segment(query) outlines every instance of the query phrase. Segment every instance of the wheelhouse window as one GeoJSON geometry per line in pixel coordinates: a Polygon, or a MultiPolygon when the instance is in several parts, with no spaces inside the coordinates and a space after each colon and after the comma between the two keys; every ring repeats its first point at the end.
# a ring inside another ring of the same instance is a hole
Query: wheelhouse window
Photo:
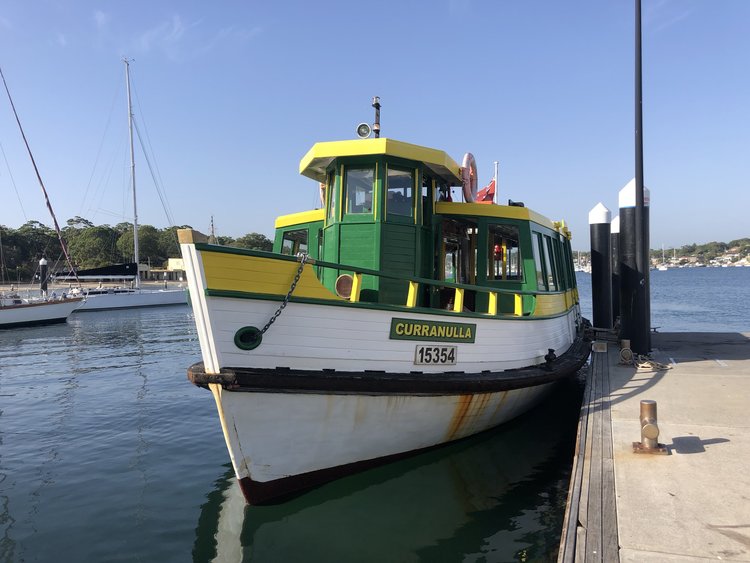
{"type": "Polygon", "coordinates": [[[284,233],[281,246],[281,254],[285,255],[296,256],[299,252],[307,253],[308,247],[308,232],[305,228],[299,230],[295,230],[284,233]]]}
{"type": "Polygon", "coordinates": [[[535,232],[533,234],[532,247],[535,265],[537,286],[539,290],[547,290],[545,274],[542,263],[543,250],[542,237],[541,233],[535,232]]]}
{"type": "Polygon", "coordinates": [[[337,198],[337,192],[335,184],[335,175],[333,172],[329,172],[327,178],[326,189],[329,194],[329,201],[328,214],[327,214],[329,221],[333,221],[335,218],[335,213],[337,198]]]}
{"type": "Polygon", "coordinates": [[[394,168],[389,168],[387,175],[387,198],[386,209],[387,213],[402,216],[413,217],[414,211],[413,186],[414,186],[413,171],[394,168]]]}
{"type": "Polygon", "coordinates": [[[557,291],[557,276],[553,260],[554,257],[552,239],[545,234],[544,239],[546,243],[544,249],[544,256],[546,269],[547,283],[547,288],[552,291],[557,291]]]}
{"type": "Polygon", "coordinates": [[[373,210],[374,167],[353,167],[346,169],[345,190],[346,214],[372,214],[373,210]]]}
{"type": "Polygon", "coordinates": [[[518,227],[511,225],[490,225],[488,229],[488,267],[487,276],[489,280],[503,280],[522,281],[523,279],[518,227]]]}

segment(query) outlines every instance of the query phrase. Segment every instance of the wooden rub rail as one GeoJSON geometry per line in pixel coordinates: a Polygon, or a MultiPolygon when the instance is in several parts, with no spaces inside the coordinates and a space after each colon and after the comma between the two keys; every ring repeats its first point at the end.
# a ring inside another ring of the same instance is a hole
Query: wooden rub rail
{"type": "Polygon", "coordinates": [[[582,403],[577,442],[558,559],[559,563],[588,562],[619,562],[619,552],[615,495],[615,483],[612,444],[609,392],[609,365],[607,351],[597,352],[595,345],[589,369],[589,375],[582,403]]]}

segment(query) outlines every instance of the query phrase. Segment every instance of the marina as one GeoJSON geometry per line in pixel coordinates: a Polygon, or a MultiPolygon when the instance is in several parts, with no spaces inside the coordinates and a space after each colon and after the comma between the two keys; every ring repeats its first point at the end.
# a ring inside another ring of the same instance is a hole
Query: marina
{"type": "Polygon", "coordinates": [[[508,6],[503,3],[420,6],[235,6],[231,14],[190,3],[173,6],[170,21],[153,9],[127,15],[124,7],[9,7],[0,14],[14,91],[0,74],[22,142],[1,151],[19,210],[3,209],[0,240],[0,561],[355,562],[416,561],[607,563],[750,561],[748,382],[750,372],[750,239],[745,237],[741,201],[747,182],[737,130],[747,80],[736,69],[747,42],[745,4],[731,0],[721,8],[663,2],[643,9],[635,0],[633,59],[623,49],[633,39],[624,6],[508,6]],[[128,159],[106,148],[116,95],[98,148],[92,139],[105,110],[106,73],[115,47],[141,59],[157,126],[149,134],[128,58],[124,56],[128,159]],[[380,96],[373,96],[374,122],[365,122],[354,97],[381,92],[389,102],[382,130],[380,96]],[[35,176],[54,229],[40,222],[28,187],[35,176]],[[456,30],[472,28],[447,42],[419,40],[429,30],[456,30]],[[357,37],[365,20],[399,41],[357,37]],[[159,169],[179,194],[173,218],[159,169]],[[590,252],[584,252],[583,207],[601,197],[588,214],[590,252]],[[157,193],[136,195],[136,182],[149,174],[157,193]],[[153,227],[158,198],[169,227],[153,227]],[[625,87],[631,62],[634,73],[632,106],[625,87]],[[32,166],[14,177],[10,169],[28,157],[32,166]],[[469,74],[489,57],[492,73],[469,74]],[[136,174],[135,138],[146,165],[136,174]],[[643,97],[644,36],[649,97],[643,97]],[[152,134],[166,160],[160,166],[152,149],[152,134]],[[650,149],[644,166],[644,108],[650,149]],[[321,72],[319,61],[334,61],[335,73],[321,72]],[[116,184],[127,188],[125,199],[108,191],[116,184]],[[96,225],[103,215],[121,222],[96,225]],[[709,78],[695,82],[696,67],[709,78]]]}
{"type": "Polygon", "coordinates": [[[52,561],[63,551],[71,561],[277,561],[280,552],[290,561],[325,560],[328,553],[353,561],[372,552],[372,561],[394,558],[456,557],[493,550],[501,560],[515,560],[517,551],[537,560],[549,560],[557,551],[582,384],[581,379],[558,388],[557,401],[546,402],[506,428],[329,483],[295,499],[272,506],[247,507],[230,464],[212,400],[185,378],[185,367],[200,353],[192,316],[188,307],[160,307],[73,315],[67,324],[0,332],[0,561],[52,561]],[[415,531],[413,522],[425,523],[415,531]]]}
{"type": "MultiPolygon", "coordinates": [[[[0,331],[0,561],[53,560],[60,551],[79,561],[151,560],[168,561],[274,561],[276,551],[295,561],[305,561],[308,554],[334,553],[341,559],[358,559],[365,545],[376,557],[475,559],[502,561],[553,561],[557,558],[575,449],[577,423],[587,367],[574,384],[561,387],[554,397],[511,424],[454,444],[329,483],[289,501],[271,506],[246,506],[230,464],[213,403],[185,378],[185,369],[200,351],[190,309],[180,306],[114,311],[104,314],[73,314],[66,324],[0,331]],[[433,522],[441,510],[450,513],[418,534],[408,522],[433,522]]],[[[750,270],[743,268],[672,269],[652,279],[654,323],[665,333],[686,330],[705,333],[747,333],[747,320],[734,305],[750,299],[750,270]],[[694,297],[721,287],[720,298],[710,304],[694,297]]],[[[646,386],[621,415],[619,447],[627,449],[639,436],[637,401],[644,397],[659,401],[660,442],[669,444],[691,431],[702,440],[729,438],[731,442],[703,443],[706,453],[678,454],[645,463],[673,463],[678,456],[697,462],[721,448],[742,444],[738,436],[683,426],[683,419],[711,394],[678,394],[674,397],[692,407],[678,416],[672,403],[646,386]]],[[[679,364],[664,376],[696,377],[696,367],[730,375],[747,362],[723,353],[701,363],[687,362],[669,352],[679,364]]],[[[590,275],[577,274],[583,316],[591,315],[590,275]]],[[[719,518],[706,523],[720,527],[728,522],[719,518]]]]}

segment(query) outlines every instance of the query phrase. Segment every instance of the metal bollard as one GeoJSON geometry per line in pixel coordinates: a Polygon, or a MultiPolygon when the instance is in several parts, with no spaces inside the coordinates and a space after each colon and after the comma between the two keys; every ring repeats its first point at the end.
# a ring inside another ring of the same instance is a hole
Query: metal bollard
{"type": "Polygon", "coordinates": [[[634,453],[664,454],[668,455],[670,453],[668,448],[663,444],[658,443],[659,430],[657,422],[657,405],[656,401],[650,400],[642,400],[640,403],[640,412],[641,442],[633,442],[633,449],[634,453]]]}
{"type": "Polygon", "coordinates": [[[657,405],[655,401],[651,400],[642,400],[640,403],[641,442],[645,448],[654,448],[658,446],[657,440],[659,435],[659,431],[657,423],[657,405]]]}

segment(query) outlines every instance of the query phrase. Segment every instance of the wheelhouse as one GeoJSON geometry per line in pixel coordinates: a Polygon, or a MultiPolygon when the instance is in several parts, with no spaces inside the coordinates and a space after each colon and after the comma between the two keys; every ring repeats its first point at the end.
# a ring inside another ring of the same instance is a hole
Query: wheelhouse
{"type": "Polygon", "coordinates": [[[563,223],[554,223],[520,204],[462,203],[450,201],[450,187],[462,185],[461,167],[442,151],[385,138],[318,143],[301,159],[300,173],[319,182],[321,209],[278,217],[273,251],[291,256],[303,251],[315,260],[344,265],[350,269],[318,268],[318,275],[325,286],[343,296],[351,289],[351,277],[355,270],[375,271],[383,275],[364,275],[360,281],[358,300],[383,304],[411,303],[420,307],[456,308],[457,287],[462,287],[460,311],[493,310],[522,316],[564,310],[577,300],[569,232],[563,223]],[[414,279],[417,286],[403,283],[414,279]],[[421,280],[440,283],[417,283],[421,280]]]}

